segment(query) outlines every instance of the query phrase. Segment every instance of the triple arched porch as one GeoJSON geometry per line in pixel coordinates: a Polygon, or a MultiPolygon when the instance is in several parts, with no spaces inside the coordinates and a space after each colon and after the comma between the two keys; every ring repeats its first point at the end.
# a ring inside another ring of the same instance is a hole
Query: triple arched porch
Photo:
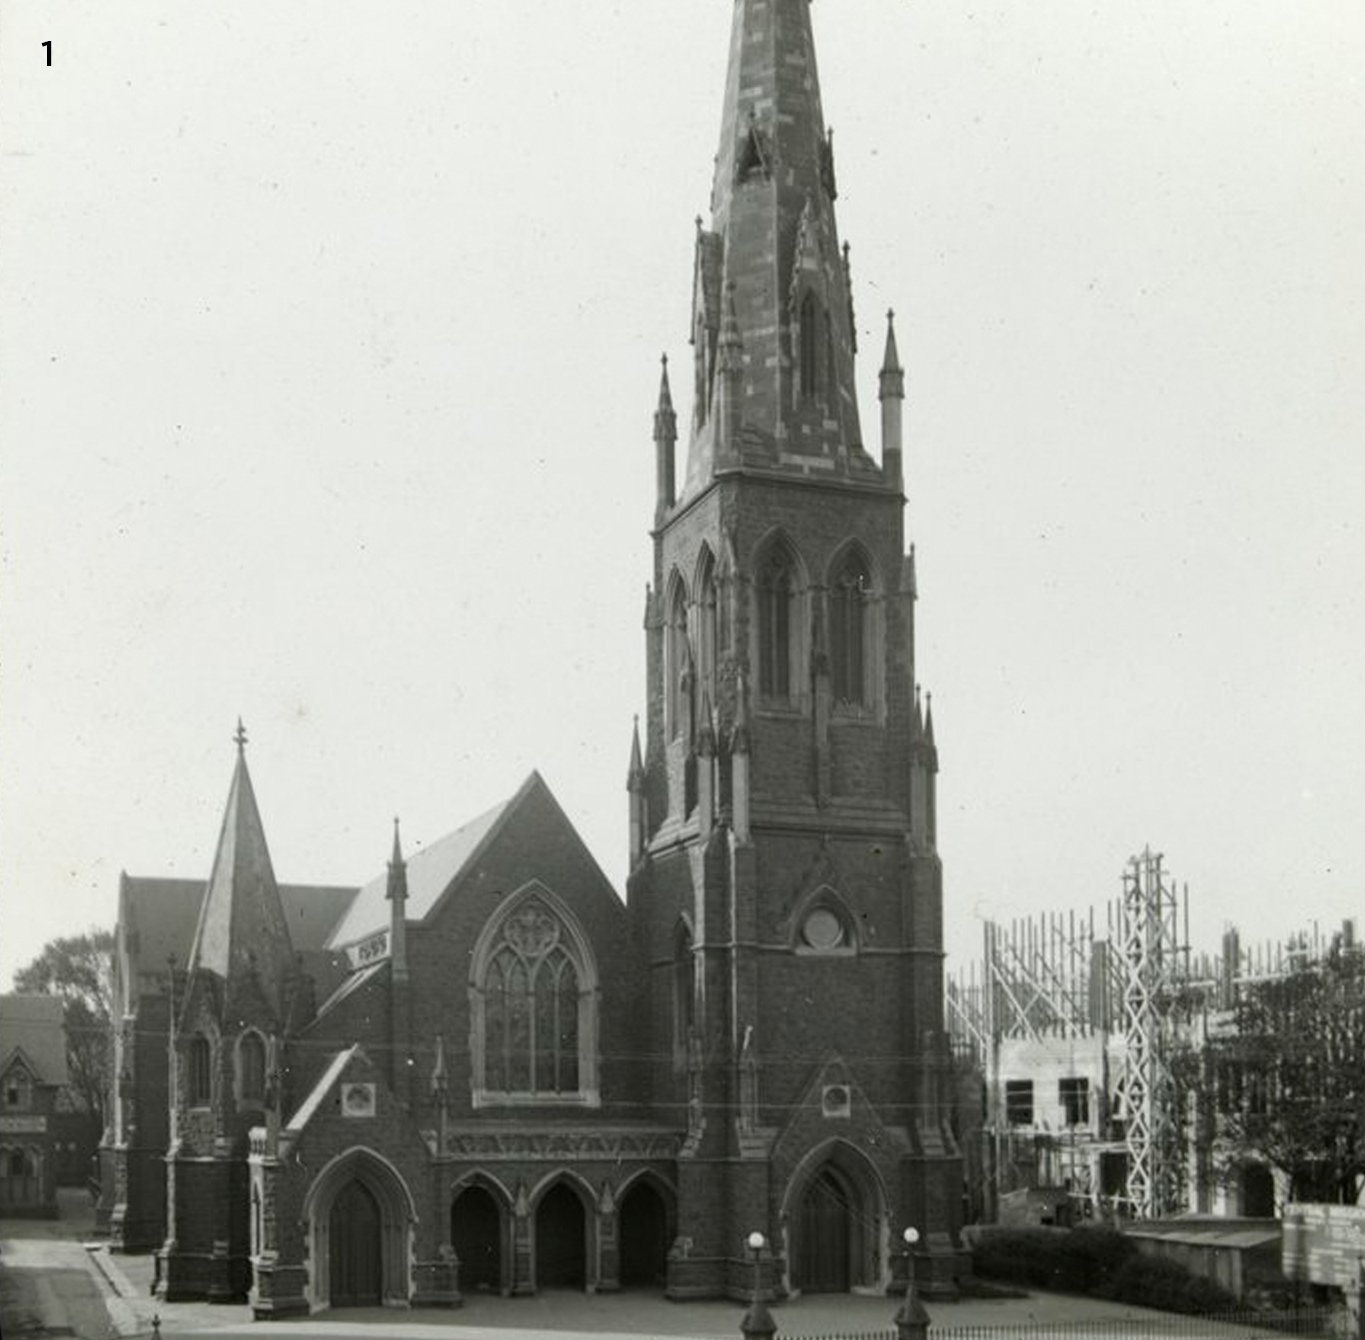
{"type": "Polygon", "coordinates": [[[609,1180],[595,1187],[573,1170],[557,1169],[530,1185],[520,1181],[514,1190],[494,1175],[478,1171],[459,1178],[451,1189],[448,1236],[458,1264],[459,1291],[468,1297],[479,1293],[530,1294],[549,1289],[612,1291],[622,1288],[662,1289],[666,1278],[668,1250],[676,1230],[676,1194],[670,1183],[650,1171],[639,1172],[614,1188],[609,1180]]]}

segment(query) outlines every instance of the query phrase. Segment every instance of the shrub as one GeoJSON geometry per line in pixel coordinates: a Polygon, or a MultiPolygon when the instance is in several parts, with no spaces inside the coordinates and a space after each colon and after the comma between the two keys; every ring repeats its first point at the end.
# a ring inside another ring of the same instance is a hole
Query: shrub
{"type": "Polygon", "coordinates": [[[1126,1261],[1103,1289],[1104,1296],[1120,1301],[1181,1313],[1207,1313],[1231,1310],[1238,1305],[1235,1297],[1215,1281],[1192,1273],[1174,1260],[1138,1253],[1126,1261]]]}
{"type": "Polygon", "coordinates": [[[1175,1261],[1140,1253],[1133,1241],[1117,1230],[1100,1226],[1084,1226],[1068,1230],[1041,1227],[977,1228],[970,1237],[974,1272],[979,1276],[1065,1292],[1090,1294],[1161,1309],[1189,1313],[1217,1312],[1236,1307],[1236,1299],[1217,1283],[1194,1274],[1175,1261]]]}
{"type": "Polygon", "coordinates": [[[1104,1285],[1135,1250],[1131,1242],[1115,1230],[1102,1227],[1063,1229],[1040,1227],[984,1228],[975,1231],[972,1242],[974,1272],[986,1278],[1002,1279],[1065,1292],[1090,1293],[1104,1285]]]}

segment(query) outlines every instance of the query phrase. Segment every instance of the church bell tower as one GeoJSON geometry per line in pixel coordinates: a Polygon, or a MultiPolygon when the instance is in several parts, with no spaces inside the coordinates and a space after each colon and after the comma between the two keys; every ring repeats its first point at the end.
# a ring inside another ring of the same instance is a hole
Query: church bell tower
{"type": "Polygon", "coordinates": [[[848,249],[839,242],[834,140],[823,119],[808,0],[736,0],[709,224],[698,219],[693,270],[691,419],[683,462],[667,362],[654,423],[657,483],[653,574],[646,607],[648,686],[644,753],[634,742],[630,772],[631,908],[641,925],[651,991],[653,1101],[686,1129],[678,1166],[678,1225],[669,1265],[668,1291],[679,1298],[747,1289],[746,1235],[763,1232],[767,1283],[780,1293],[894,1286],[906,1267],[890,1246],[913,1224],[924,1255],[916,1279],[931,1292],[953,1289],[962,1168],[950,1131],[942,988],[942,883],[934,817],[937,757],[930,711],[917,686],[914,650],[915,570],[904,536],[903,375],[889,318],[880,377],[881,438],[876,458],[863,441],[856,383],[857,338],[848,249]]]}

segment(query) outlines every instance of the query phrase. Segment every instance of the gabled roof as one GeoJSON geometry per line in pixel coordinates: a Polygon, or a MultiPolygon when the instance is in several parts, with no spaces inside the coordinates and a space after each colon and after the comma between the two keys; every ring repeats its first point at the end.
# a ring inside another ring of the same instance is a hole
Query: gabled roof
{"type": "MultiPolygon", "coordinates": [[[[544,785],[537,772],[532,774],[515,795],[407,858],[407,920],[423,920],[434,908],[442,896],[473,862],[507,817],[535,784],[544,785]]],[[[328,947],[335,949],[356,942],[389,926],[390,905],[387,899],[388,877],[385,871],[363,885],[328,940],[328,947]]]]}
{"type": "Polygon", "coordinates": [[[334,1056],[318,1081],[285,1128],[286,1133],[299,1133],[306,1127],[321,1105],[327,1094],[343,1072],[348,1064],[361,1050],[359,1044],[355,1044],[334,1056]]]}
{"type": "Polygon", "coordinates": [[[40,994],[0,994],[0,1075],[9,1070],[18,1053],[39,1084],[65,1085],[69,1081],[64,1023],[64,1006],[60,997],[40,994]]]}

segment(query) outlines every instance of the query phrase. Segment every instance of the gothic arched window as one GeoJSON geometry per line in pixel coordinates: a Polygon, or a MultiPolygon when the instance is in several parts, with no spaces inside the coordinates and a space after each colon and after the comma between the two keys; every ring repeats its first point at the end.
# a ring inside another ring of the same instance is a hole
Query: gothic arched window
{"type": "Polygon", "coordinates": [[[237,1066],[238,1101],[259,1103],[264,1099],[266,1054],[265,1044],[259,1033],[250,1031],[243,1034],[238,1043],[237,1066]]]}
{"type": "Polygon", "coordinates": [[[709,689],[714,700],[718,642],[717,596],[715,574],[715,562],[708,548],[703,550],[698,569],[696,614],[697,618],[697,667],[702,683],[709,689]]]}
{"type": "Polygon", "coordinates": [[[211,1100],[211,1047],[208,1039],[201,1034],[197,1034],[190,1040],[187,1050],[187,1098],[191,1106],[206,1106],[211,1100]]]}
{"type": "Polygon", "coordinates": [[[687,629],[687,594],[683,582],[675,573],[668,589],[665,634],[666,729],[669,739],[681,735],[690,710],[692,664],[687,629]]]}
{"type": "Polygon", "coordinates": [[[835,702],[863,706],[870,702],[869,681],[869,654],[870,632],[869,604],[871,581],[867,565],[859,553],[851,552],[838,567],[831,582],[829,632],[832,689],[835,702]]]}
{"type": "Polygon", "coordinates": [[[796,592],[795,570],[789,554],[781,546],[774,546],[759,568],[757,586],[758,688],[762,698],[785,700],[792,696],[795,623],[793,615],[796,592]]]}
{"type": "Polygon", "coordinates": [[[596,976],[586,940],[566,910],[548,892],[535,885],[530,893],[515,898],[486,927],[474,954],[474,1102],[596,1102],[596,976]]]}
{"type": "Polygon", "coordinates": [[[695,990],[692,934],[685,924],[680,924],[675,937],[673,973],[675,1055],[681,1060],[685,1060],[688,1038],[695,1021],[695,990]]]}
{"type": "Polygon", "coordinates": [[[812,398],[819,392],[820,357],[819,341],[820,325],[818,307],[814,295],[807,291],[800,305],[799,322],[799,358],[800,390],[803,398],[812,398]]]}

